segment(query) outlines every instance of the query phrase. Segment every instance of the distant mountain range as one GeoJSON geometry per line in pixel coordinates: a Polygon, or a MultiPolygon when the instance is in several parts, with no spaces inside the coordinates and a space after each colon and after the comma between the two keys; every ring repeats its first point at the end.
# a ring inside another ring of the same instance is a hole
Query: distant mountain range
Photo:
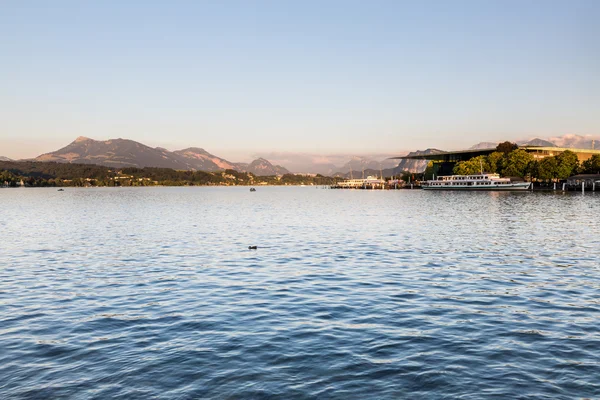
{"type": "MultiPolygon", "coordinates": [[[[522,146],[530,146],[551,147],[557,147],[555,144],[549,141],[537,138],[536,139],[516,141],[517,145],[522,146]]],[[[500,143],[492,142],[481,142],[477,144],[470,147],[469,150],[477,150],[494,148],[500,143]]]]}
{"type": "MultiPolygon", "coordinates": [[[[585,136],[570,134],[558,137],[552,137],[547,139],[533,138],[535,139],[522,140],[515,142],[520,146],[529,146],[554,147],[588,149],[600,149],[600,137],[585,136]]],[[[468,148],[472,150],[494,148],[500,143],[492,142],[482,142],[468,148]]]]}
{"type": "Polygon", "coordinates": [[[250,172],[258,176],[273,175],[281,175],[290,172],[283,167],[271,164],[268,160],[260,158],[249,164],[231,162],[211,154],[200,148],[189,148],[172,152],[162,148],[153,148],[138,142],[126,139],[112,139],[104,141],[99,141],[84,137],[78,137],[77,139],[65,147],[53,152],[43,154],[35,158],[34,161],[46,162],[50,161],[68,163],[94,164],[117,168],[134,167],[142,168],[146,167],[169,168],[177,170],[198,170],[210,172],[228,169],[232,169],[242,172],[250,172]]]}
{"type": "Polygon", "coordinates": [[[0,161],[12,161],[11,159],[3,156],[0,156],[0,161]]]}
{"type": "MultiPolygon", "coordinates": [[[[194,147],[173,151],[158,147],[154,148],[135,141],[121,138],[101,141],[79,136],[76,140],[61,149],[38,156],[32,161],[90,164],[94,164],[117,168],[136,167],[141,168],[148,167],[169,168],[177,170],[198,170],[210,172],[228,169],[232,169],[242,172],[250,172],[258,176],[279,175],[290,173],[288,169],[280,165],[275,165],[262,156],[250,163],[244,163],[232,162],[212,154],[201,148],[194,147]]],[[[387,157],[381,160],[377,160],[372,157],[353,156],[347,155],[346,159],[351,159],[339,167],[332,163],[309,163],[303,160],[304,170],[298,170],[294,172],[317,173],[340,176],[355,170],[360,174],[364,170],[391,171],[392,169],[409,170],[413,173],[425,168],[426,162],[418,160],[392,160],[387,157]]],[[[344,156],[339,156],[336,161],[343,160],[344,156]]]]}
{"type": "MultiPolygon", "coordinates": [[[[361,177],[364,170],[365,176],[378,175],[383,171],[385,176],[398,175],[404,171],[421,172],[426,168],[427,160],[390,159],[403,154],[376,154],[368,156],[359,156],[348,154],[337,154],[331,155],[285,152],[269,152],[255,155],[256,159],[250,163],[232,162],[212,154],[202,148],[194,147],[173,151],[158,147],[154,148],[132,140],[124,139],[115,139],[100,141],[84,137],[79,137],[64,148],[38,156],[33,161],[51,161],[69,163],[97,164],[115,168],[134,167],[156,167],[180,170],[200,170],[210,172],[232,169],[241,172],[250,172],[258,176],[273,175],[280,175],[291,172],[317,174],[328,176],[361,177]]],[[[566,135],[559,137],[553,137],[546,140],[537,138],[516,142],[521,146],[527,145],[532,146],[586,148],[600,148],[600,137],[573,135],[566,135]]],[[[469,149],[484,149],[497,147],[497,142],[480,142],[469,149]]],[[[434,154],[443,151],[436,149],[410,152],[409,155],[434,154]]],[[[0,157],[0,160],[11,161],[6,157],[0,157]]]]}

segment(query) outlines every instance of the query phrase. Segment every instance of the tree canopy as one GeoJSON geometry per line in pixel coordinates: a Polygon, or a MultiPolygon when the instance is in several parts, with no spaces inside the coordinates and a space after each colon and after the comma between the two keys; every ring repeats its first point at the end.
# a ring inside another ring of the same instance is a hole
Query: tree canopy
{"type": "Polygon", "coordinates": [[[509,141],[504,141],[506,142],[501,143],[496,147],[496,151],[499,152],[506,154],[518,149],[518,145],[509,141]]]}
{"type": "Polygon", "coordinates": [[[497,173],[503,176],[519,177],[523,178],[527,177],[540,180],[553,180],[558,179],[563,180],[578,173],[600,173],[600,155],[595,155],[591,158],[580,165],[577,154],[570,150],[566,150],[558,155],[546,157],[542,159],[537,160],[530,153],[518,148],[506,153],[498,151],[492,153],[487,156],[481,156],[475,157],[467,161],[458,162],[455,166],[453,172],[458,175],[467,175],[479,173],[482,164],[485,172],[497,173]]]}
{"type": "Polygon", "coordinates": [[[573,175],[577,173],[579,169],[579,161],[576,153],[566,150],[555,157],[557,162],[556,178],[564,180],[573,175]]]}
{"type": "Polygon", "coordinates": [[[528,168],[530,163],[534,160],[533,156],[529,153],[521,149],[516,149],[507,154],[506,158],[506,162],[502,172],[504,176],[519,177],[523,178],[529,173],[528,168]]]}
{"type": "Polygon", "coordinates": [[[600,155],[596,154],[589,159],[585,161],[581,164],[581,173],[592,174],[600,173],[600,155]]]}
{"type": "Polygon", "coordinates": [[[454,173],[458,175],[468,175],[477,174],[481,172],[488,172],[492,171],[492,167],[491,167],[487,156],[478,156],[471,159],[467,161],[457,163],[456,167],[454,169],[454,173]]]}

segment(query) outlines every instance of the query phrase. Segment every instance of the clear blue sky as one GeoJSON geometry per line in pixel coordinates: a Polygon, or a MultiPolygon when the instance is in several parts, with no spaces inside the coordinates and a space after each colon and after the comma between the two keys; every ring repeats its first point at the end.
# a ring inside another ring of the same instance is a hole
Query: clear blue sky
{"type": "Polygon", "coordinates": [[[173,149],[195,145],[241,162],[246,154],[263,151],[345,152],[349,153],[392,152],[430,147],[457,149],[479,142],[567,134],[600,134],[600,1],[533,1],[275,1],[54,1],[0,0],[0,156],[29,157],[61,147],[81,135],[99,139],[123,137],[173,149]]]}

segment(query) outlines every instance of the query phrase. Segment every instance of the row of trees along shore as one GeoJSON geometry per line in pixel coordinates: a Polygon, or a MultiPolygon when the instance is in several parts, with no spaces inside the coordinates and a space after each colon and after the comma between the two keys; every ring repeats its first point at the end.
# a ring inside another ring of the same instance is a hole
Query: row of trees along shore
{"type": "Polygon", "coordinates": [[[600,155],[595,155],[580,164],[576,153],[567,150],[555,156],[550,156],[540,159],[535,159],[533,155],[519,148],[515,143],[505,142],[498,145],[495,152],[485,156],[478,156],[466,161],[457,162],[453,171],[455,175],[470,175],[480,173],[482,166],[484,172],[499,174],[506,177],[518,177],[540,181],[564,180],[571,176],[582,173],[600,173],[600,155]]]}
{"type": "Polygon", "coordinates": [[[74,187],[97,186],[207,186],[211,185],[220,186],[285,185],[331,185],[341,179],[317,175],[306,175],[286,174],[282,176],[257,176],[251,173],[246,173],[228,169],[224,171],[213,172],[195,171],[183,171],[164,168],[126,168],[118,169],[95,165],[85,164],[71,164],[48,162],[26,162],[0,161],[0,186],[7,186],[12,187],[19,186],[22,181],[25,186],[36,187],[74,187]]]}

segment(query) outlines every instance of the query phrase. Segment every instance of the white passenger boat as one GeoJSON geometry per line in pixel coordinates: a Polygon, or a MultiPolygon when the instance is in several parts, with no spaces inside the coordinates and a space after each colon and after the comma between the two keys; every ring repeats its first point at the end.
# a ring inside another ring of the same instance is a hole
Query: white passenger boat
{"type": "Polygon", "coordinates": [[[463,175],[441,176],[433,180],[429,180],[422,184],[422,188],[426,190],[485,190],[504,191],[527,190],[530,186],[530,182],[513,182],[508,178],[501,178],[498,174],[492,173],[485,173],[474,175],[463,175]]]}

